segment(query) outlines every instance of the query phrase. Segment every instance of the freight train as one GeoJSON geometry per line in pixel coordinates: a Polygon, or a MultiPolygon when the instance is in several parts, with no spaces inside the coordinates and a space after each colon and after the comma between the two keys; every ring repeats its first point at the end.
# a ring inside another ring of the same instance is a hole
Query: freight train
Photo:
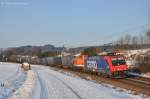
{"type": "MultiPolygon", "coordinates": [[[[39,64],[51,66],[55,66],[59,67],[68,68],[74,70],[79,70],[85,72],[93,72],[97,74],[101,74],[107,77],[116,78],[122,78],[126,76],[127,76],[128,67],[125,60],[125,57],[121,55],[109,54],[105,54],[107,55],[101,55],[89,57],[86,55],[69,55],[58,57],[50,57],[44,58],[34,59],[34,63],[33,64],[39,64]],[[36,62],[37,60],[37,63],[36,62]]],[[[31,62],[32,63],[32,59],[31,62]]]]}

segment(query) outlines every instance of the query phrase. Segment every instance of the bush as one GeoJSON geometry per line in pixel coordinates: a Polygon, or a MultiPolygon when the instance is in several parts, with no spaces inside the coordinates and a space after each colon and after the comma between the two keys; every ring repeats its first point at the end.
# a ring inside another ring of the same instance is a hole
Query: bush
{"type": "Polygon", "coordinates": [[[100,49],[95,47],[90,47],[86,49],[84,49],[84,52],[83,50],[82,55],[95,56],[99,55],[97,54],[100,53],[100,49]]]}

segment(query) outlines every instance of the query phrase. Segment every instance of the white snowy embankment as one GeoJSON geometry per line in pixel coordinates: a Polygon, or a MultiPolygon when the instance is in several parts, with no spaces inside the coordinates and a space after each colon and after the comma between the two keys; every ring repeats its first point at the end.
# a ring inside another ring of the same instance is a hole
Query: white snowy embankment
{"type": "Polygon", "coordinates": [[[27,78],[20,88],[12,95],[11,99],[32,99],[33,95],[32,97],[32,90],[36,81],[35,73],[31,70],[29,71],[27,71],[27,78]]]}
{"type": "Polygon", "coordinates": [[[3,63],[1,64],[0,65],[0,99],[6,99],[10,97],[13,93],[16,89],[17,90],[24,80],[25,80],[26,76],[25,73],[20,69],[18,64],[8,63],[3,63]]]}

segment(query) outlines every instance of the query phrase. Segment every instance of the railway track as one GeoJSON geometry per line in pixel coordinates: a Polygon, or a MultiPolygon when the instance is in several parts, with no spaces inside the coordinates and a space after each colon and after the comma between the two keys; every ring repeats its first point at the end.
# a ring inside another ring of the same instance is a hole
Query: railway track
{"type": "Polygon", "coordinates": [[[128,80],[132,81],[146,85],[149,85],[150,87],[150,80],[149,82],[150,79],[145,80],[134,78],[125,78],[128,80]]]}
{"type": "Polygon", "coordinates": [[[142,80],[141,80],[134,78],[128,78],[124,79],[121,79],[117,81],[120,82],[128,86],[129,88],[128,89],[136,92],[137,93],[141,93],[147,95],[149,95],[150,97],[150,82],[142,80]]]}
{"type": "Polygon", "coordinates": [[[125,83],[125,84],[134,86],[140,88],[145,89],[150,91],[150,84],[149,86],[148,82],[138,80],[132,79],[122,79],[117,81],[124,83],[125,83]]]}

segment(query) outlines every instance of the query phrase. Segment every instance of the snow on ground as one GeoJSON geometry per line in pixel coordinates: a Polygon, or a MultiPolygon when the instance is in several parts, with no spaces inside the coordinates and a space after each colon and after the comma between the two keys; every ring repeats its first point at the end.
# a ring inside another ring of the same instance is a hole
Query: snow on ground
{"type": "Polygon", "coordinates": [[[143,74],[140,75],[140,76],[148,78],[150,78],[150,72],[143,74]]]}
{"type": "Polygon", "coordinates": [[[17,64],[7,63],[1,63],[0,66],[0,82],[6,79],[7,79],[13,75],[18,71],[18,65],[17,64]]]}
{"type": "MultiPolygon", "coordinates": [[[[56,71],[54,71],[46,67],[34,65],[34,67],[32,64],[33,70],[37,75],[38,83],[36,87],[35,85],[35,89],[33,87],[33,92],[34,92],[33,96],[39,95],[39,98],[31,98],[34,99],[143,99],[143,97],[136,95],[129,94],[129,92],[120,91],[107,86],[106,85],[94,83],[95,82],[85,80],[78,77],[69,76],[56,71]],[[37,88],[40,90],[36,90],[37,88]]],[[[149,97],[145,97],[148,99],[149,99],[149,97]]]]}
{"type": "Polygon", "coordinates": [[[127,51],[125,56],[127,57],[127,61],[126,59],[127,64],[129,67],[130,68],[134,67],[135,65],[136,60],[135,62],[135,60],[136,56],[142,54],[146,53],[150,51],[150,47],[149,49],[145,49],[133,50],[129,50],[127,51]]]}
{"type": "Polygon", "coordinates": [[[34,86],[36,81],[34,72],[32,71],[27,71],[27,78],[20,88],[11,96],[11,99],[28,99],[32,98],[32,90],[34,86]]]}
{"type": "Polygon", "coordinates": [[[25,79],[26,77],[24,72],[20,69],[18,64],[7,63],[4,63],[0,64],[0,99],[6,99],[10,97],[15,90],[17,90],[22,83],[25,79]]]}
{"type": "Polygon", "coordinates": [[[150,51],[150,47],[149,49],[144,49],[132,50],[127,51],[127,52],[129,55],[132,54],[142,54],[147,52],[150,51]]]}
{"type": "MultiPolygon", "coordinates": [[[[7,87],[3,88],[8,90],[7,91],[1,90],[0,93],[3,92],[4,95],[0,94],[0,99],[8,99],[6,98],[15,99],[142,99],[144,98],[139,95],[133,95],[128,93],[130,92],[126,91],[121,91],[121,89],[113,89],[113,86],[105,84],[98,84],[92,81],[88,81],[72,75],[70,74],[64,74],[57,71],[55,71],[48,67],[36,65],[31,65],[32,69],[32,70],[27,71],[27,75],[25,76],[21,74],[23,73],[19,70],[16,69],[18,68],[17,64],[4,64],[6,65],[1,66],[1,68],[4,66],[7,68],[6,71],[9,70],[10,65],[14,66],[14,68],[11,68],[13,72],[10,72],[12,75],[3,72],[3,76],[0,77],[6,76],[8,76],[4,78],[10,83],[7,87]],[[9,81],[7,78],[11,75],[12,78],[9,81]],[[12,92],[15,88],[15,92],[12,93],[12,92]],[[14,76],[12,77],[12,76],[14,73],[15,77],[14,76]],[[15,70],[18,72],[14,72],[15,70]]],[[[145,99],[149,99],[149,97],[145,97],[145,99]]]]}
{"type": "MultiPolygon", "coordinates": [[[[122,88],[114,86],[109,84],[103,83],[100,84],[100,85],[114,89],[119,92],[125,92],[129,94],[134,94],[134,91],[129,90],[122,88]]],[[[62,71],[63,70],[59,70],[59,72],[64,74],[68,76],[71,76],[76,78],[81,79],[80,77],[71,73],[62,71]]],[[[141,74],[129,72],[129,75],[137,76],[146,77],[141,74]]],[[[142,94],[139,94],[140,97],[144,99],[147,99],[148,97],[148,96],[141,93],[142,94]]],[[[88,80],[90,80],[90,82],[97,83],[96,81],[91,79],[91,77],[88,78],[87,76],[88,80]]],[[[146,74],[146,76],[147,76],[147,75],[146,74]]]]}

